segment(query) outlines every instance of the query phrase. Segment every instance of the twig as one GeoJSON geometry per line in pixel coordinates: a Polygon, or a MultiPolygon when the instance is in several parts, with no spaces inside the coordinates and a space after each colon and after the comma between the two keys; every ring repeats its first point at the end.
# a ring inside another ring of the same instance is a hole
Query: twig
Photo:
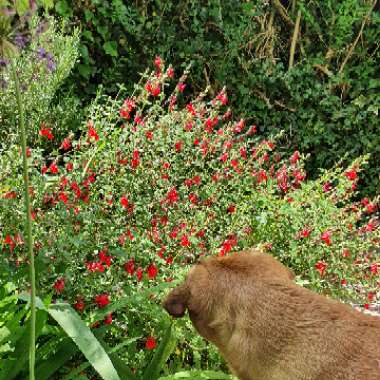
{"type": "Polygon", "coordinates": [[[296,46],[300,28],[301,12],[301,10],[298,10],[297,15],[294,31],[291,43],[290,55],[289,60],[289,71],[293,66],[294,62],[294,58],[296,46]]]}
{"type": "Polygon", "coordinates": [[[373,4],[372,5],[368,11],[365,17],[362,22],[361,27],[357,36],[355,40],[351,45],[345,58],[342,63],[338,72],[340,74],[342,73],[344,68],[348,61],[351,57],[355,48],[359,41],[362,35],[365,26],[368,21],[371,14],[375,6],[376,6],[377,0],[374,0],[373,4]]]}
{"type": "Polygon", "coordinates": [[[283,6],[279,0],[272,0],[272,2],[274,6],[280,15],[288,25],[293,26],[294,26],[294,23],[288,15],[286,10],[283,6]]]}
{"type": "MultiPolygon", "coordinates": [[[[253,92],[257,97],[265,102],[268,108],[268,109],[272,109],[274,106],[266,95],[266,94],[259,90],[255,89],[253,89],[253,92]]],[[[274,104],[291,112],[296,112],[296,109],[294,108],[289,107],[283,103],[277,100],[274,100],[274,104]]]]}
{"type": "Polygon", "coordinates": [[[315,64],[312,66],[321,72],[328,76],[331,76],[333,73],[325,66],[317,64],[315,64]]]}

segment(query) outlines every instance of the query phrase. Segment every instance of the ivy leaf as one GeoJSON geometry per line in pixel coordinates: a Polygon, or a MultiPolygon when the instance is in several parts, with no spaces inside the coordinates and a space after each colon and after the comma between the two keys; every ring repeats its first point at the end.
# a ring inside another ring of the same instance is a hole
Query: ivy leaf
{"type": "Polygon", "coordinates": [[[115,41],[107,41],[107,42],[103,44],[103,48],[106,53],[107,54],[113,57],[118,57],[117,44],[115,41]]]}

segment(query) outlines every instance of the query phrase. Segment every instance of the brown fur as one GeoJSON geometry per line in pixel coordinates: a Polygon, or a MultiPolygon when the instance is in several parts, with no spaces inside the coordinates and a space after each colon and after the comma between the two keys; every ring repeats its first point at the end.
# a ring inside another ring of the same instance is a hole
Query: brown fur
{"type": "Polygon", "coordinates": [[[380,318],[367,316],[342,303],[324,297],[295,284],[292,273],[284,266],[272,257],[261,253],[243,252],[228,257],[218,258],[209,258],[194,266],[190,271],[185,282],[170,293],[164,302],[165,309],[175,317],[182,317],[187,309],[193,323],[199,334],[216,345],[234,373],[242,380],[380,380],[380,318]]]}

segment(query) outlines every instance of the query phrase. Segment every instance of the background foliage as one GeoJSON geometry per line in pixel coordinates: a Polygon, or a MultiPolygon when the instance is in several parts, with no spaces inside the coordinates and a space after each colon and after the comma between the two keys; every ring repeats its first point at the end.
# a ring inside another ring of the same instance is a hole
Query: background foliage
{"type": "Polygon", "coordinates": [[[214,92],[226,84],[230,94],[234,111],[259,125],[262,133],[269,134],[281,129],[286,131],[285,140],[287,146],[311,154],[306,166],[311,176],[317,176],[319,167],[331,168],[338,158],[346,157],[347,161],[364,153],[371,153],[370,164],[363,179],[366,192],[375,193],[379,187],[380,138],[378,119],[379,99],[379,75],[380,5],[372,0],[316,1],[305,0],[281,1],[243,1],[221,0],[193,1],[189,0],[171,1],[145,1],[99,0],[75,1],[60,0],[56,2],[55,12],[74,25],[81,25],[82,37],[80,47],[81,59],[71,80],[76,83],[80,94],[84,92],[91,97],[99,84],[103,84],[108,93],[116,93],[116,82],[125,83],[129,89],[152,58],[158,54],[178,67],[193,62],[187,94],[195,94],[209,85],[214,92]],[[290,47],[298,9],[301,17],[300,30],[296,46],[294,68],[289,68],[290,47]]]}
{"type": "Polygon", "coordinates": [[[30,309],[21,293],[29,288],[21,171],[14,89],[9,70],[11,52],[22,87],[28,134],[27,162],[29,167],[38,292],[45,304],[40,301],[37,322],[37,375],[46,379],[97,378],[105,369],[128,379],[179,378],[220,379],[229,377],[211,370],[228,370],[215,349],[195,334],[187,318],[169,327],[160,303],[167,289],[182,280],[190,264],[207,253],[222,255],[254,245],[274,255],[294,270],[300,284],[372,310],[379,297],[379,196],[359,196],[378,192],[379,129],[377,120],[379,101],[379,5],[369,1],[216,1],[98,1],[0,0],[0,94],[0,278],[3,285],[0,289],[0,375],[8,379],[27,376],[27,344],[30,309]],[[102,355],[85,349],[97,345],[102,355]]]}

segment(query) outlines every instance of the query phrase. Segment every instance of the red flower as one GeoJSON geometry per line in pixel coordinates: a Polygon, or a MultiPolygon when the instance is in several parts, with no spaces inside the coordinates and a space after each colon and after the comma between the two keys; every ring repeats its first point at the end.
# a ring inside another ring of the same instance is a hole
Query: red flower
{"type": "Polygon", "coordinates": [[[222,91],[216,96],[217,100],[219,100],[222,105],[226,105],[228,103],[228,99],[226,94],[222,91]]]}
{"type": "Polygon", "coordinates": [[[180,152],[182,149],[182,143],[183,145],[182,141],[179,141],[175,143],[175,148],[176,152],[180,152]]]}
{"type": "Polygon", "coordinates": [[[190,193],[188,197],[191,203],[196,204],[198,203],[198,198],[196,194],[192,193],[190,193]]]}
{"type": "Polygon", "coordinates": [[[191,242],[189,240],[187,235],[185,234],[186,235],[182,235],[181,240],[181,246],[187,247],[191,246],[191,242]]]}
{"type": "Polygon", "coordinates": [[[297,163],[300,157],[299,151],[295,151],[292,156],[291,156],[289,160],[291,164],[293,164],[297,163]]]}
{"type": "Polygon", "coordinates": [[[330,231],[326,231],[321,234],[321,240],[325,242],[326,245],[330,246],[331,244],[331,233],[330,231]]]}
{"type": "Polygon", "coordinates": [[[257,128],[256,125],[253,125],[253,127],[252,125],[247,133],[248,135],[252,135],[256,133],[257,132],[257,128]]]}
{"type": "Polygon", "coordinates": [[[65,204],[67,204],[68,200],[68,198],[66,194],[64,193],[66,192],[60,192],[58,196],[59,199],[65,204]]]}
{"type": "Polygon", "coordinates": [[[134,259],[130,259],[127,263],[124,264],[124,269],[129,275],[133,275],[135,271],[135,266],[134,259]]]}
{"type": "Polygon", "coordinates": [[[112,258],[112,256],[107,255],[105,250],[101,250],[98,255],[100,262],[104,264],[108,267],[110,267],[112,258]]]}
{"type": "Polygon", "coordinates": [[[113,319],[112,316],[112,312],[110,313],[108,313],[104,319],[104,321],[103,321],[105,325],[109,325],[112,324],[113,319]]]}
{"type": "Polygon", "coordinates": [[[168,77],[171,78],[175,77],[174,76],[174,69],[171,67],[170,66],[167,70],[167,72],[166,72],[168,77]]]}
{"type": "Polygon", "coordinates": [[[121,117],[125,119],[128,120],[130,119],[130,114],[126,109],[122,108],[119,111],[120,118],[121,117]]]}
{"type": "Polygon", "coordinates": [[[227,212],[231,214],[235,212],[236,210],[236,206],[233,204],[232,204],[228,206],[227,211],[227,212]]]}
{"type": "Polygon", "coordinates": [[[121,204],[123,208],[128,208],[129,204],[128,198],[126,196],[122,196],[120,200],[120,204],[121,204]]]}
{"type": "Polygon", "coordinates": [[[366,207],[366,212],[370,214],[370,213],[374,213],[377,209],[378,208],[376,204],[372,203],[371,204],[367,204],[366,207]]]}
{"type": "Polygon", "coordinates": [[[325,271],[327,267],[327,264],[321,261],[318,261],[315,265],[315,267],[319,272],[321,276],[323,276],[325,271]]]}
{"type": "Polygon", "coordinates": [[[89,140],[94,139],[96,141],[100,140],[99,139],[99,136],[96,131],[94,127],[92,122],[90,120],[87,125],[88,129],[88,138],[89,140]]]}
{"type": "Polygon", "coordinates": [[[49,167],[49,171],[53,174],[57,174],[59,171],[57,164],[54,161],[49,167]]]}
{"type": "Polygon", "coordinates": [[[154,60],[154,64],[159,71],[161,71],[162,60],[161,59],[159,56],[156,56],[154,60]]]}
{"type": "Polygon", "coordinates": [[[142,279],[143,275],[143,270],[140,266],[136,271],[137,282],[138,281],[139,283],[142,279]]]}
{"type": "Polygon", "coordinates": [[[346,248],[344,248],[342,252],[342,256],[345,258],[348,258],[350,255],[350,251],[346,248]]]}
{"type": "Polygon", "coordinates": [[[93,273],[96,272],[104,272],[105,269],[102,263],[100,262],[90,262],[86,263],[86,266],[89,271],[93,273]]]}
{"type": "Polygon", "coordinates": [[[151,95],[155,97],[159,95],[161,91],[159,85],[154,86],[148,81],[145,87],[145,88],[151,95]]]}
{"type": "Polygon", "coordinates": [[[193,177],[192,180],[193,184],[196,185],[200,185],[201,181],[201,177],[198,175],[197,175],[193,177]]]}
{"type": "Polygon", "coordinates": [[[64,289],[65,285],[65,281],[64,278],[58,278],[54,284],[53,287],[56,291],[58,293],[62,293],[64,289]]]}
{"type": "Polygon", "coordinates": [[[239,151],[240,151],[240,154],[243,159],[246,159],[247,157],[247,149],[245,147],[241,147],[239,151]]]}
{"type": "Polygon", "coordinates": [[[14,191],[10,191],[6,193],[3,196],[4,199],[15,199],[17,197],[17,193],[14,191]]]}
{"type": "Polygon", "coordinates": [[[82,299],[78,299],[76,303],[73,306],[77,311],[82,312],[85,308],[85,304],[83,300],[82,299]]]}
{"type": "Polygon", "coordinates": [[[186,108],[192,116],[196,116],[196,112],[192,103],[188,103],[186,107],[186,108]]]}
{"type": "Polygon", "coordinates": [[[226,152],[224,153],[220,156],[219,160],[223,162],[226,162],[228,158],[228,153],[226,152]]]}
{"type": "Polygon", "coordinates": [[[153,132],[151,131],[147,131],[146,130],[145,135],[148,140],[152,140],[153,138],[153,132]]]}
{"type": "Polygon", "coordinates": [[[156,266],[154,265],[156,264],[152,264],[148,266],[147,271],[148,277],[149,279],[153,279],[157,276],[158,272],[158,270],[156,266]]]}
{"type": "Polygon", "coordinates": [[[367,297],[368,300],[370,301],[374,301],[376,297],[376,294],[373,292],[368,292],[367,297]]]}
{"type": "Polygon", "coordinates": [[[178,201],[178,199],[179,199],[177,190],[174,188],[173,188],[168,192],[167,197],[167,201],[170,203],[174,203],[178,201]]]}
{"type": "Polygon", "coordinates": [[[101,308],[105,307],[106,306],[110,303],[109,295],[107,293],[103,293],[103,294],[98,295],[95,297],[95,301],[98,307],[101,308]]]}
{"type": "Polygon", "coordinates": [[[156,348],[157,345],[156,340],[154,337],[150,336],[146,339],[145,346],[145,348],[148,350],[152,350],[156,348]]]}
{"type": "Polygon", "coordinates": [[[301,237],[305,238],[309,237],[311,233],[311,229],[307,228],[305,228],[301,231],[300,235],[301,233],[301,237]]]}
{"type": "Polygon", "coordinates": [[[329,192],[332,188],[332,186],[330,182],[326,182],[323,186],[322,188],[323,192],[329,192]]]}
{"type": "Polygon", "coordinates": [[[139,125],[144,126],[144,119],[141,117],[142,116],[137,114],[134,119],[135,124],[139,125]]]}
{"type": "Polygon", "coordinates": [[[39,135],[44,136],[45,136],[49,139],[53,139],[54,137],[55,136],[51,133],[52,129],[53,128],[47,128],[45,124],[46,123],[41,123],[41,129],[39,131],[39,135]]]}
{"type": "Polygon", "coordinates": [[[234,133],[241,133],[245,126],[245,122],[242,118],[235,126],[233,130],[234,133]]]}
{"type": "Polygon", "coordinates": [[[380,264],[374,263],[370,265],[370,269],[369,267],[371,273],[376,275],[377,273],[378,275],[378,269],[380,266],[380,264]]]}
{"type": "Polygon", "coordinates": [[[71,142],[69,138],[65,138],[61,144],[61,148],[66,151],[70,149],[72,145],[71,146],[71,142]]]}
{"type": "Polygon", "coordinates": [[[73,164],[70,162],[69,161],[66,165],[66,170],[69,172],[73,170],[73,164]]]}
{"type": "Polygon", "coordinates": [[[179,82],[177,86],[179,92],[181,92],[181,93],[185,90],[186,84],[182,82],[179,82]]]}
{"type": "Polygon", "coordinates": [[[357,172],[355,170],[351,169],[351,170],[345,172],[344,174],[349,180],[354,181],[357,177],[357,172]]]}

